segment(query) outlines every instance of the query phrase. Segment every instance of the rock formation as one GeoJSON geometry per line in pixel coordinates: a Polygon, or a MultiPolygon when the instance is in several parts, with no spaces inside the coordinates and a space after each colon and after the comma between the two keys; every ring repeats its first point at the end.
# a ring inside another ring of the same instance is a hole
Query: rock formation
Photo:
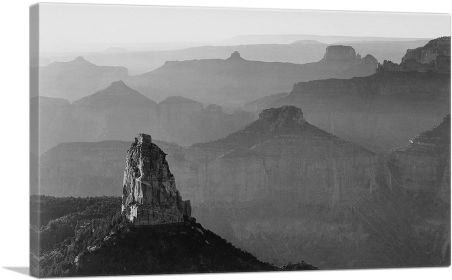
{"type": "Polygon", "coordinates": [[[429,41],[425,46],[414,49],[408,49],[400,64],[396,64],[390,61],[386,60],[379,67],[378,71],[412,71],[425,72],[450,73],[450,66],[451,68],[450,59],[451,55],[450,50],[450,37],[442,37],[429,41]]]}
{"type": "Polygon", "coordinates": [[[378,60],[373,56],[369,54],[362,58],[360,54],[357,54],[354,48],[350,46],[338,45],[332,45],[327,47],[324,57],[321,61],[327,64],[355,64],[374,65],[378,65],[378,60]]]}
{"type": "Polygon", "coordinates": [[[294,199],[303,204],[314,204],[329,208],[350,205],[362,195],[371,192],[375,187],[374,177],[375,155],[371,152],[354,144],[342,140],[312,125],[305,120],[301,109],[293,106],[281,106],[283,107],[263,110],[258,119],[241,130],[215,141],[194,145],[192,151],[198,149],[201,154],[205,152],[205,157],[191,158],[195,152],[189,152],[186,158],[199,164],[194,176],[188,180],[187,175],[180,175],[185,187],[190,187],[198,189],[191,198],[199,202],[219,201],[240,202],[273,199],[277,196],[279,200],[294,199]]]}
{"type": "Polygon", "coordinates": [[[345,141],[314,126],[305,118],[302,109],[292,106],[284,106],[263,110],[260,114],[259,119],[240,130],[224,138],[212,142],[194,145],[184,157],[190,162],[191,173],[178,174],[178,179],[182,182],[181,189],[190,190],[190,199],[196,207],[195,212],[198,220],[223,236],[267,261],[273,261],[279,264],[296,261],[302,258],[311,263],[322,263],[321,267],[334,268],[360,266],[362,253],[358,248],[367,242],[365,235],[353,223],[349,210],[360,200],[375,193],[378,188],[376,181],[377,158],[375,154],[353,143],[345,141]],[[346,252],[347,257],[343,258],[339,252],[346,252]],[[199,154],[195,159],[197,149],[199,154]]]}
{"type": "Polygon", "coordinates": [[[230,56],[227,60],[230,61],[245,61],[241,56],[239,52],[237,51],[233,51],[235,52],[232,52],[230,56]]]}
{"type": "Polygon", "coordinates": [[[326,48],[326,52],[323,58],[323,61],[327,62],[336,61],[334,62],[341,61],[348,61],[352,60],[359,59],[361,58],[359,54],[358,56],[352,46],[337,45],[333,45],[326,48]]]}
{"type": "Polygon", "coordinates": [[[152,71],[135,76],[130,76],[126,82],[134,88],[153,99],[163,99],[169,96],[176,95],[194,99],[205,104],[218,104],[225,107],[237,108],[245,103],[264,96],[279,92],[288,92],[294,83],[298,82],[330,78],[346,78],[367,76],[375,73],[378,64],[375,58],[368,56],[364,59],[357,55],[351,46],[330,46],[327,51],[323,60],[304,64],[300,64],[280,62],[267,62],[250,60],[248,56],[243,56],[235,50],[227,59],[199,59],[167,62],[161,67],[152,71]]]}
{"type": "Polygon", "coordinates": [[[127,152],[123,183],[122,212],[127,218],[130,221],[137,225],[148,225],[174,223],[181,222],[191,215],[191,210],[190,201],[183,201],[176,187],[173,174],[170,172],[168,164],[165,158],[166,154],[156,145],[152,143],[151,135],[139,134],[135,141],[127,152]]]}
{"type": "Polygon", "coordinates": [[[431,130],[424,132],[410,141],[410,145],[406,148],[397,150],[392,153],[389,161],[391,173],[391,185],[396,185],[399,187],[411,192],[420,192],[427,194],[449,193],[448,196],[438,196],[450,200],[450,184],[447,178],[450,164],[450,115],[447,115],[439,125],[431,130]]]}
{"type": "Polygon", "coordinates": [[[378,174],[379,190],[370,198],[362,201],[353,209],[356,216],[356,221],[361,221],[363,228],[371,234],[366,246],[373,252],[377,248],[383,252],[392,252],[388,255],[377,256],[381,264],[388,261],[391,267],[430,266],[450,266],[450,260],[450,116],[446,116],[439,126],[422,133],[411,140],[408,146],[398,149],[382,159],[378,174]]]}
{"type": "Polygon", "coordinates": [[[394,63],[386,63],[385,67],[392,70],[384,70],[367,77],[357,77],[349,79],[330,79],[296,83],[289,94],[268,96],[253,103],[260,109],[290,105],[302,107],[303,111],[310,123],[339,137],[359,144],[373,151],[387,151],[404,146],[407,140],[438,124],[446,114],[450,112],[450,75],[436,72],[402,71],[397,71],[399,65],[394,63]]]}

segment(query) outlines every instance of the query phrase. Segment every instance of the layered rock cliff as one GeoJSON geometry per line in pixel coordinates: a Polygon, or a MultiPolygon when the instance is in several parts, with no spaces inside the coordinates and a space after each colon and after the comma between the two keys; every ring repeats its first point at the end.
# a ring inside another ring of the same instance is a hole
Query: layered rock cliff
{"type": "Polygon", "coordinates": [[[261,109],[286,105],[303,106],[306,118],[314,125],[342,138],[359,144],[373,151],[387,151],[403,146],[407,140],[436,125],[450,110],[450,75],[442,73],[424,72],[380,71],[372,76],[347,79],[330,79],[296,83],[289,94],[275,99],[267,98],[268,102],[260,105],[261,109]]]}
{"type": "Polygon", "coordinates": [[[450,166],[450,115],[447,115],[438,126],[428,131],[422,133],[418,136],[410,140],[410,146],[393,152],[389,160],[391,173],[391,184],[405,189],[411,192],[435,194],[439,197],[446,194],[443,198],[448,199],[447,193],[450,192],[450,187],[447,177],[449,173],[448,167],[450,166]]]}
{"type": "Polygon", "coordinates": [[[441,37],[430,41],[422,47],[412,49],[408,49],[400,64],[396,64],[390,61],[385,60],[379,68],[379,71],[411,71],[428,72],[428,71],[440,73],[450,73],[451,66],[450,62],[451,50],[451,37],[441,37]]]}
{"type": "Polygon", "coordinates": [[[260,114],[259,119],[237,132],[217,141],[195,145],[187,154],[186,158],[197,163],[192,165],[195,176],[189,178],[181,176],[184,186],[190,185],[198,190],[193,198],[198,202],[220,201],[229,202],[240,202],[271,198],[276,196],[283,199],[296,197],[300,203],[321,205],[323,207],[341,207],[352,204],[355,199],[363,194],[371,192],[375,188],[374,173],[375,157],[373,153],[351,143],[342,140],[315,127],[306,121],[301,110],[292,106],[284,106],[265,110],[260,114]]]}
{"type": "Polygon", "coordinates": [[[382,159],[378,173],[379,189],[374,195],[359,202],[354,208],[356,219],[369,234],[367,246],[373,251],[380,250],[387,254],[375,255],[381,262],[390,261],[390,266],[450,266],[450,260],[450,116],[446,116],[438,126],[423,133],[411,140],[406,147],[398,149],[382,159]]]}
{"type": "Polygon", "coordinates": [[[182,222],[191,215],[191,207],[189,201],[183,201],[176,187],[174,176],[170,171],[168,164],[165,158],[166,154],[156,145],[152,143],[151,136],[144,134],[140,134],[127,152],[123,183],[122,212],[127,218],[130,221],[137,225],[146,225],[172,223],[182,222]]]}
{"type": "MultiPolygon", "coordinates": [[[[386,61],[375,74],[365,77],[356,77],[349,79],[323,79],[296,83],[288,95],[275,94],[254,101],[258,110],[286,105],[291,105],[303,107],[306,118],[313,124],[318,127],[342,138],[359,144],[373,151],[388,151],[405,145],[407,139],[412,138],[440,122],[444,115],[450,112],[450,80],[449,67],[439,66],[438,58],[450,64],[450,37],[442,37],[431,41],[420,49],[416,49],[415,53],[420,52],[420,56],[425,58],[415,60],[416,55],[412,54],[407,55],[401,64],[386,61]],[[413,60],[423,67],[413,68],[408,67],[413,60]],[[429,60],[429,64],[421,64],[429,60]]],[[[347,48],[342,47],[331,55],[332,59],[341,57],[351,59],[354,53],[347,48]]]]}
{"type": "Polygon", "coordinates": [[[363,59],[360,54],[357,54],[354,48],[350,46],[338,45],[331,45],[326,48],[325,54],[321,62],[329,64],[335,64],[339,63],[348,64],[353,63],[357,64],[370,65],[377,65],[378,63],[377,59],[368,53],[363,59]]]}
{"type": "Polygon", "coordinates": [[[343,61],[343,60],[347,61],[351,60],[360,59],[356,54],[355,50],[350,46],[336,45],[332,45],[334,46],[329,46],[326,48],[326,52],[324,56],[323,61],[329,62],[330,61],[343,61]]]}

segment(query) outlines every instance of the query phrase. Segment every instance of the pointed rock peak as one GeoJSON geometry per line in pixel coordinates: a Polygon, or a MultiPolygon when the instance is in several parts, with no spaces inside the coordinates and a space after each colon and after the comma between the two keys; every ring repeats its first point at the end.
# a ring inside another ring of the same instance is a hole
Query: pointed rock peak
{"type": "Polygon", "coordinates": [[[335,61],[343,61],[354,60],[358,58],[359,58],[352,46],[336,45],[331,45],[326,48],[326,52],[323,58],[323,61],[328,61],[326,62],[335,61]]]}
{"type": "Polygon", "coordinates": [[[78,63],[85,63],[92,64],[83,57],[81,56],[76,57],[73,61],[73,62],[78,63]]]}
{"type": "Polygon", "coordinates": [[[363,59],[364,62],[366,63],[373,64],[377,65],[378,64],[378,60],[373,56],[369,54],[367,54],[363,59]]]}
{"type": "Polygon", "coordinates": [[[117,81],[113,82],[108,86],[108,87],[103,90],[102,89],[99,93],[103,94],[104,95],[118,95],[118,96],[134,94],[139,93],[125,84],[122,80],[117,81]]]}
{"type": "Polygon", "coordinates": [[[259,120],[261,120],[275,124],[279,126],[283,125],[296,124],[301,125],[306,122],[303,116],[303,112],[300,108],[293,106],[284,106],[277,108],[272,108],[263,110],[259,115],[259,120]]]}
{"type": "Polygon", "coordinates": [[[227,60],[232,61],[244,61],[244,59],[243,59],[238,51],[234,51],[227,60]]]}
{"type": "Polygon", "coordinates": [[[121,80],[113,82],[104,90],[109,91],[132,91],[132,89],[128,86],[121,80]]]}
{"type": "Polygon", "coordinates": [[[191,216],[191,207],[189,201],[183,201],[179,192],[176,187],[175,179],[170,170],[165,154],[156,144],[152,143],[152,139],[150,135],[140,133],[127,152],[125,164],[125,168],[122,187],[122,213],[131,222],[138,225],[150,225],[174,223],[182,222],[191,216]]]}
{"type": "Polygon", "coordinates": [[[147,144],[151,144],[152,142],[152,137],[150,135],[142,133],[139,133],[137,137],[135,138],[135,142],[140,145],[147,144]]]}
{"type": "Polygon", "coordinates": [[[126,88],[130,88],[121,80],[117,80],[119,81],[115,81],[111,83],[110,87],[112,87],[119,88],[117,87],[126,88]]]}

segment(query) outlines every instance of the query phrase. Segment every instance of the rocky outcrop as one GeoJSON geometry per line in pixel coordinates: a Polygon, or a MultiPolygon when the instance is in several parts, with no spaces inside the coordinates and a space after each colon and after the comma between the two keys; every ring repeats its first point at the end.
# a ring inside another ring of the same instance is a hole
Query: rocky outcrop
{"type": "Polygon", "coordinates": [[[353,63],[358,64],[371,65],[375,67],[379,64],[376,58],[369,54],[368,54],[362,59],[361,55],[356,53],[354,48],[350,46],[338,45],[331,45],[326,48],[326,52],[321,62],[328,64],[348,64],[353,63]]]}
{"type": "Polygon", "coordinates": [[[233,51],[235,52],[232,52],[230,56],[227,60],[230,61],[234,61],[238,62],[241,61],[245,61],[241,56],[239,52],[237,51],[233,51]]]}
{"type": "Polygon", "coordinates": [[[422,133],[411,140],[405,148],[398,149],[387,156],[381,157],[381,162],[377,177],[379,184],[379,189],[372,197],[363,200],[354,207],[354,212],[356,219],[369,234],[369,240],[367,244],[371,251],[376,251],[372,248],[391,253],[385,256],[378,256],[383,260],[390,260],[390,265],[394,267],[401,266],[450,266],[450,260],[450,116],[446,116],[439,126],[422,133]]]}
{"type": "Polygon", "coordinates": [[[450,115],[447,115],[439,125],[433,129],[425,132],[410,140],[410,145],[406,148],[400,149],[392,153],[389,163],[391,172],[391,183],[410,192],[437,194],[442,193],[450,193],[450,184],[447,178],[449,173],[448,167],[450,159],[450,115]]]}
{"type": "Polygon", "coordinates": [[[326,52],[322,60],[326,62],[330,62],[335,61],[333,62],[342,61],[350,61],[358,59],[362,58],[359,55],[358,56],[352,46],[337,45],[333,45],[326,48],[326,52]]]}
{"type": "Polygon", "coordinates": [[[450,110],[450,75],[441,73],[425,72],[380,71],[372,76],[347,79],[330,79],[296,83],[288,95],[268,97],[256,102],[262,109],[290,105],[302,107],[305,115],[310,123],[341,138],[357,143],[373,151],[387,151],[404,146],[407,140],[436,125],[450,110]]]}
{"type": "Polygon", "coordinates": [[[182,222],[191,215],[191,207],[189,201],[183,201],[176,187],[174,176],[170,171],[168,164],[165,158],[166,154],[156,145],[152,143],[151,136],[144,134],[139,134],[135,141],[127,152],[123,183],[122,212],[127,218],[130,221],[137,225],[150,225],[182,222]]]}
{"type": "Polygon", "coordinates": [[[181,188],[189,190],[190,198],[195,206],[194,211],[199,221],[267,261],[274,261],[280,264],[296,261],[301,258],[311,263],[321,263],[320,267],[331,268],[365,266],[362,262],[367,261],[369,257],[363,258],[366,250],[359,250],[366,242],[365,234],[351,221],[349,210],[360,200],[375,193],[378,189],[376,181],[377,158],[375,154],[353,143],[347,142],[314,126],[305,118],[302,110],[292,105],[263,110],[258,120],[233,134],[219,140],[195,145],[187,151],[185,157],[190,163],[191,173],[180,174],[181,188]],[[343,248],[347,256],[341,255],[338,243],[343,248]]]}
{"type": "Polygon", "coordinates": [[[284,106],[279,108],[272,108],[262,111],[258,120],[239,131],[219,140],[195,145],[185,157],[199,164],[195,176],[189,180],[183,176],[185,184],[196,184],[196,201],[201,202],[218,201],[239,202],[276,198],[283,199],[296,199],[303,204],[315,204],[324,207],[342,207],[352,204],[358,197],[375,189],[374,170],[375,159],[373,153],[351,143],[342,140],[315,127],[306,121],[301,110],[293,106],[284,106]],[[197,152],[206,156],[190,159],[197,152]],[[215,185],[214,189],[208,187],[215,185]]]}
{"type": "Polygon", "coordinates": [[[442,37],[429,41],[425,46],[414,49],[408,49],[400,64],[396,64],[390,61],[386,60],[379,67],[379,71],[412,71],[425,72],[450,73],[450,59],[451,55],[450,50],[450,37],[442,37]]]}

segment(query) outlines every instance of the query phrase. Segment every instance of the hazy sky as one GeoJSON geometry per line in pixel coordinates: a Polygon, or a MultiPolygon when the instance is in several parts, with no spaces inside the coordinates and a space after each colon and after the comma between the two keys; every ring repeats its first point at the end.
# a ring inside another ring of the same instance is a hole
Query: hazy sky
{"type": "Polygon", "coordinates": [[[450,35],[450,17],[446,14],[383,13],[283,10],[196,8],[183,8],[147,6],[106,5],[55,4],[40,4],[40,43],[41,51],[58,51],[101,50],[112,47],[126,47],[154,43],[154,47],[166,47],[165,42],[207,42],[214,43],[235,36],[253,34],[303,34],[326,35],[428,38],[450,35]]]}

